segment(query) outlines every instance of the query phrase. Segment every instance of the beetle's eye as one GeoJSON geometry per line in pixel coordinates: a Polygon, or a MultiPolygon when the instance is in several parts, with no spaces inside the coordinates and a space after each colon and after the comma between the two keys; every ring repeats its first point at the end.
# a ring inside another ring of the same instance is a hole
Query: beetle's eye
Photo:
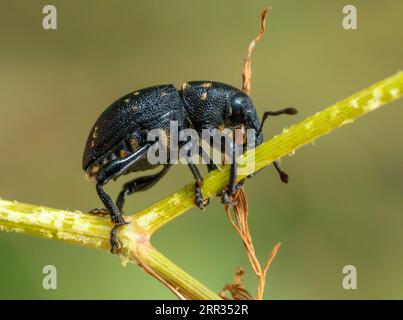
{"type": "Polygon", "coordinates": [[[246,108],[247,104],[246,98],[243,96],[239,95],[235,95],[231,100],[231,114],[241,114],[244,109],[246,108]]]}

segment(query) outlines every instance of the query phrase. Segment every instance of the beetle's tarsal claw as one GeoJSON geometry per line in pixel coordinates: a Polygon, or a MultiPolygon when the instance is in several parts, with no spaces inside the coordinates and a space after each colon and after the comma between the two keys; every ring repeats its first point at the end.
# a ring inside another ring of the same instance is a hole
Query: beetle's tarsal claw
{"type": "Polygon", "coordinates": [[[207,207],[209,205],[210,201],[210,199],[208,198],[206,199],[204,199],[203,204],[204,207],[207,207]]]}
{"type": "Polygon", "coordinates": [[[117,238],[117,233],[119,226],[117,225],[115,225],[112,230],[110,234],[111,235],[110,240],[111,248],[110,252],[114,255],[119,247],[119,244],[117,238]]]}
{"type": "Polygon", "coordinates": [[[199,209],[205,209],[205,206],[208,205],[209,200],[205,201],[202,197],[199,197],[195,196],[195,200],[194,201],[196,205],[199,209]]]}
{"type": "Polygon", "coordinates": [[[118,230],[121,226],[125,225],[130,224],[130,222],[126,222],[120,215],[120,219],[116,219],[118,220],[117,222],[111,221],[115,223],[115,225],[111,231],[110,234],[110,240],[111,248],[110,252],[113,254],[115,254],[118,250],[120,247],[117,237],[118,230]]]}
{"type": "Polygon", "coordinates": [[[232,200],[232,196],[230,194],[227,189],[226,189],[222,191],[221,198],[223,204],[231,206],[235,206],[237,203],[236,201],[232,200]]]}
{"type": "Polygon", "coordinates": [[[195,205],[199,207],[200,209],[204,209],[209,203],[209,199],[204,199],[202,194],[201,191],[200,187],[196,182],[195,189],[195,200],[194,198],[195,205]]]}
{"type": "Polygon", "coordinates": [[[199,207],[200,209],[204,209],[209,205],[210,201],[209,199],[202,199],[202,202],[200,206],[199,207]]]}

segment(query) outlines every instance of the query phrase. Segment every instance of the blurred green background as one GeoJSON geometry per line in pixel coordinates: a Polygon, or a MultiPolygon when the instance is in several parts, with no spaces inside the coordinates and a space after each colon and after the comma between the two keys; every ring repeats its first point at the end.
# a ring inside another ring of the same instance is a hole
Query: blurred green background
{"type": "MultiPolygon", "coordinates": [[[[178,86],[188,80],[213,79],[240,86],[243,59],[247,45],[258,31],[260,11],[268,4],[272,6],[266,38],[258,45],[253,62],[252,96],[260,114],[265,110],[294,106],[301,112],[296,116],[273,118],[265,130],[266,138],[313,113],[401,69],[403,54],[403,1],[322,1],[318,0],[224,1],[104,1],[51,1],[58,9],[58,28],[55,32],[42,30],[42,9],[49,1],[10,1],[0,0],[0,198],[62,208],[88,210],[100,206],[94,187],[85,180],[81,167],[83,147],[92,124],[103,109],[117,98],[135,89],[162,83],[173,83],[178,86]],[[358,9],[358,30],[347,31],[342,28],[342,7],[353,3],[358,9]]],[[[283,166],[290,176],[290,185],[282,185],[273,169],[268,168],[246,184],[250,205],[250,223],[257,251],[263,260],[277,241],[282,240],[282,247],[270,269],[266,299],[350,299],[403,298],[403,205],[402,201],[403,161],[402,134],[403,100],[367,116],[298,151],[295,156],[283,158],[283,166]],[[358,290],[345,290],[342,286],[342,267],[349,264],[356,266],[358,273],[358,290]]],[[[168,290],[135,266],[122,267],[118,259],[106,253],[58,242],[14,234],[0,233],[0,298],[77,299],[83,298],[142,299],[175,298],[168,290]],[[58,269],[58,290],[42,290],[42,267],[51,264],[58,269]]],[[[216,198],[204,213],[193,209],[158,232],[153,239],[154,246],[217,293],[232,278],[237,265],[246,267],[246,285],[253,293],[257,285],[240,241],[227,220],[220,202],[216,198]]],[[[186,166],[175,166],[159,184],[147,192],[135,195],[127,203],[126,212],[135,212],[193,180],[186,166]]],[[[125,178],[109,185],[107,190],[116,195],[125,178]]]]}

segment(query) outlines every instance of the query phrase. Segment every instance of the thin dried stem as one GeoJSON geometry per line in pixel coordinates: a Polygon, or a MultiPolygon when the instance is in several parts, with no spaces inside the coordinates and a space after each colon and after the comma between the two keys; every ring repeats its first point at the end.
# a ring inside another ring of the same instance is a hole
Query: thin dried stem
{"type": "MultiPolygon", "coordinates": [[[[279,245],[276,245],[268,259],[263,270],[255,252],[249,226],[248,217],[249,213],[248,202],[245,190],[244,190],[243,186],[236,194],[234,198],[236,205],[232,207],[226,205],[225,208],[226,213],[230,222],[241,238],[247,254],[248,259],[252,268],[258,279],[258,288],[256,297],[257,301],[263,299],[263,295],[266,282],[267,271],[279,248],[279,245]],[[230,212],[233,211],[234,215],[230,212]]],[[[252,55],[253,51],[256,45],[263,37],[265,33],[265,26],[266,18],[270,8],[268,8],[261,13],[261,29],[258,35],[253,39],[248,47],[243,69],[243,85],[242,87],[244,92],[249,95],[251,90],[251,85],[252,67],[251,69],[252,55]]],[[[227,285],[227,288],[231,293],[233,297],[238,296],[232,291],[239,288],[235,285],[227,285]]]]}
{"type": "Polygon", "coordinates": [[[237,193],[234,198],[237,203],[234,207],[225,206],[225,210],[228,218],[231,224],[237,232],[240,237],[245,248],[248,259],[254,272],[258,278],[258,288],[256,297],[257,301],[263,299],[264,290],[266,283],[267,272],[270,265],[279,250],[280,243],[276,244],[268,258],[263,268],[262,267],[256,255],[251,234],[249,229],[248,216],[249,211],[248,208],[247,198],[245,190],[242,188],[237,193]]]}
{"type": "Polygon", "coordinates": [[[242,87],[242,91],[249,95],[250,95],[251,89],[251,84],[252,70],[251,66],[252,58],[252,53],[256,45],[263,37],[265,33],[266,27],[265,28],[266,18],[271,9],[270,7],[266,9],[261,13],[261,29],[259,33],[251,42],[248,47],[246,56],[244,62],[242,78],[243,85],[242,87]]]}
{"type": "Polygon", "coordinates": [[[223,299],[229,300],[228,299],[227,294],[231,294],[232,300],[252,300],[253,298],[251,294],[246,290],[243,283],[243,279],[244,271],[242,268],[238,267],[235,272],[234,281],[233,279],[233,284],[226,284],[222,290],[219,294],[219,296],[223,299]]]}

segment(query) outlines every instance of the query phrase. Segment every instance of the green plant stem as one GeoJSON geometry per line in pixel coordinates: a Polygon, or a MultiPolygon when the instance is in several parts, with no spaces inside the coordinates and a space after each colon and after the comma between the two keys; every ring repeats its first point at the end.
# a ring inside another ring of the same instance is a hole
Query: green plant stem
{"type": "MultiPolygon", "coordinates": [[[[195,299],[220,299],[217,295],[179,268],[151,246],[149,239],[155,231],[193,206],[194,184],[189,184],[180,190],[165,198],[148,208],[128,218],[131,223],[121,228],[119,232],[119,238],[122,248],[119,254],[124,261],[129,261],[139,264],[144,269],[165,284],[180,297],[195,299]]],[[[254,149],[250,151],[239,159],[239,168],[250,172],[254,172],[266,166],[275,160],[286,155],[343,125],[352,122],[359,117],[403,96],[403,72],[399,73],[376,84],[302,121],[254,149]],[[250,153],[254,151],[255,161],[253,164],[243,162],[250,153]]],[[[14,202],[4,200],[0,200],[0,230],[34,235],[51,239],[56,239],[104,250],[109,250],[109,235],[112,225],[108,218],[85,214],[77,211],[73,212],[14,202]]],[[[222,171],[212,172],[205,177],[202,190],[205,197],[210,197],[224,188],[228,182],[229,168],[225,166],[222,171]]],[[[245,177],[247,173],[238,175],[238,180],[245,177]]]]}
{"type": "Polygon", "coordinates": [[[109,240],[109,235],[112,225],[108,219],[90,214],[83,214],[77,211],[73,212],[28,204],[20,203],[13,201],[9,201],[0,199],[0,230],[4,231],[21,233],[38,236],[44,238],[60,240],[78,244],[84,246],[106,250],[110,247],[109,240]]]}
{"type": "Polygon", "coordinates": [[[141,252],[141,260],[148,266],[157,273],[160,278],[165,280],[175,291],[185,298],[193,300],[197,299],[208,300],[216,300],[221,299],[216,293],[212,292],[202,284],[174,264],[151,245],[147,245],[141,252]]]}
{"type": "MultiPolygon", "coordinates": [[[[75,211],[75,212],[9,201],[0,199],[0,230],[33,235],[45,238],[65,241],[89,247],[110,251],[110,231],[113,226],[108,217],[102,217],[75,211]]],[[[184,297],[190,299],[220,299],[218,295],[211,291],[178,267],[149,244],[149,236],[137,225],[135,217],[127,217],[130,224],[121,228],[119,232],[119,239],[122,245],[122,249],[119,253],[123,262],[129,261],[141,265],[146,271],[151,270],[156,276],[162,279],[184,297]]]]}

